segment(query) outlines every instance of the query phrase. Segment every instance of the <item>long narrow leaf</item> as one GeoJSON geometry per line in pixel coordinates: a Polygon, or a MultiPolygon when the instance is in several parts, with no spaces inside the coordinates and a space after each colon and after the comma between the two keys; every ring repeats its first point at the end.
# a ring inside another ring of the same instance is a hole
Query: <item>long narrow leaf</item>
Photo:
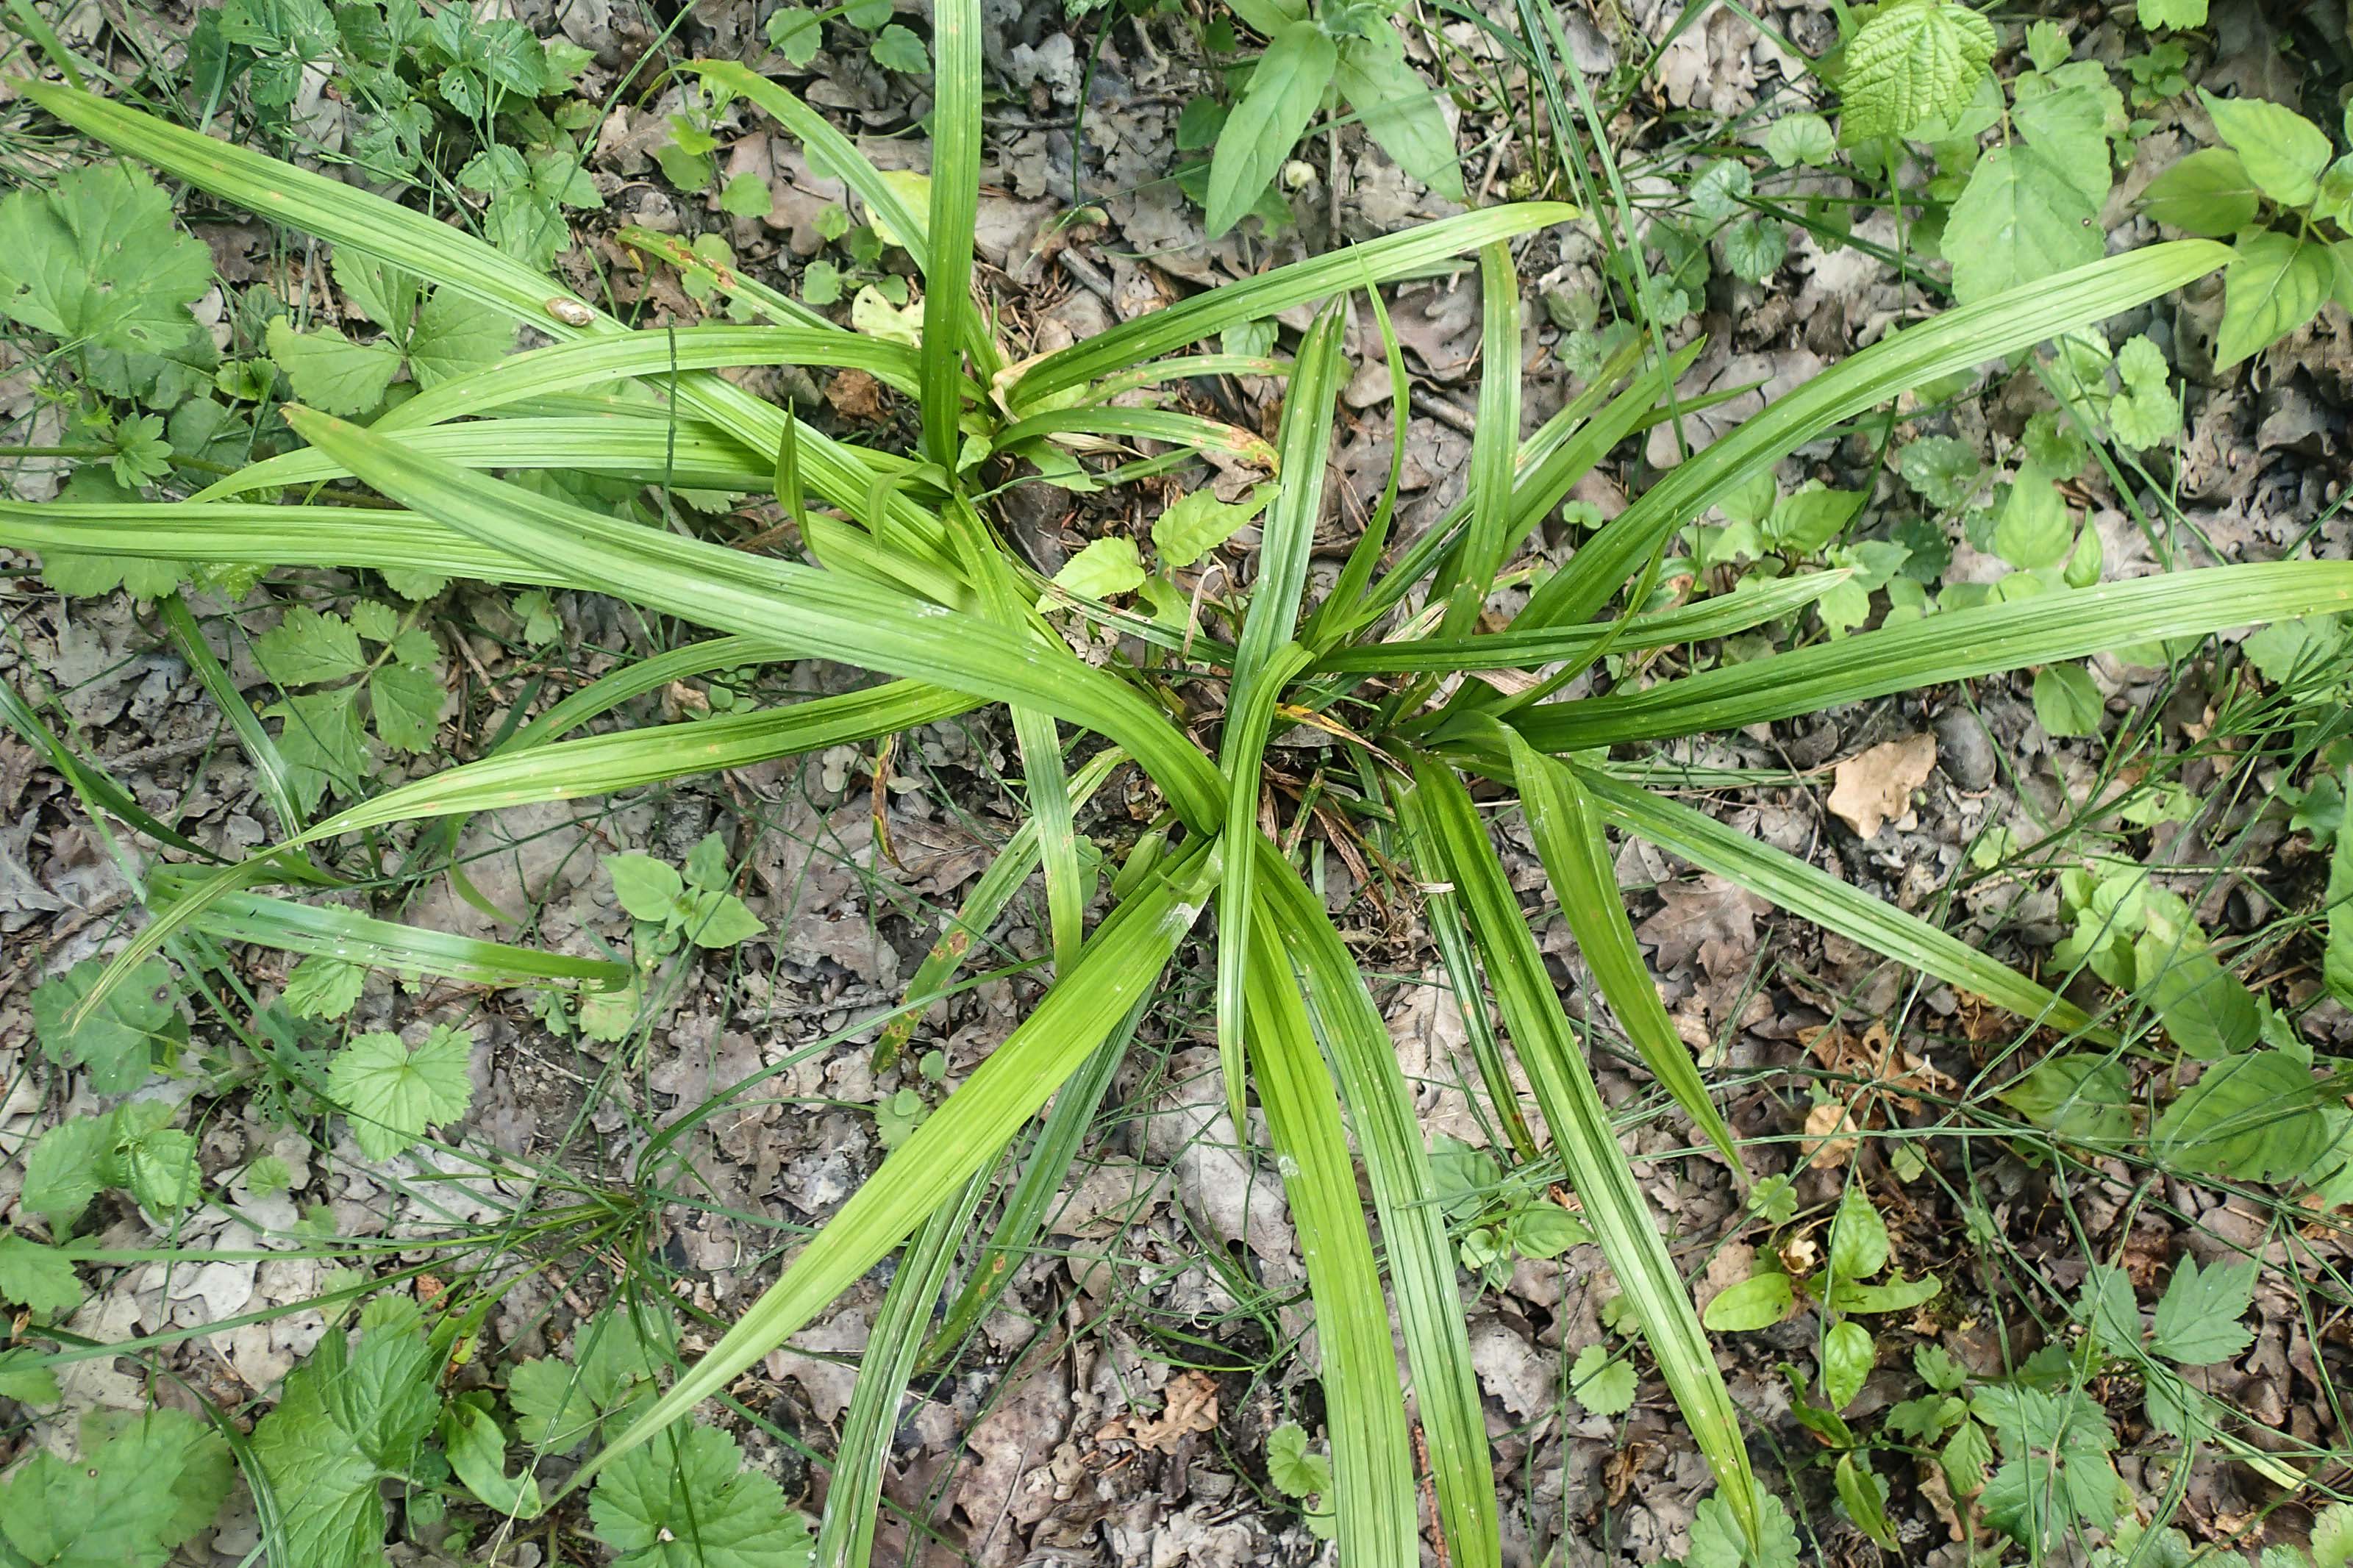
{"type": "Polygon", "coordinates": [[[933,163],[928,218],[929,258],[923,307],[922,426],[924,456],[945,472],[955,472],[961,443],[959,426],[964,379],[960,351],[975,315],[971,299],[973,243],[981,158],[981,46],[978,0],[933,0],[933,163]]]}
{"type": "MultiPolygon", "coordinates": [[[[698,419],[668,425],[633,417],[573,416],[502,418],[389,432],[401,445],[465,468],[577,471],[690,489],[753,493],[766,489],[773,467],[712,426],[698,419]]],[[[344,469],[313,448],[265,458],[199,492],[190,505],[257,490],[306,485],[345,477],[344,469]]]]}
{"type": "Polygon", "coordinates": [[[1149,990],[1199,912],[1216,866],[1205,845],[1177,858],[1166,872],[1114,911],[1092,938],[1068,982],[1050,988],[1037,1007],[838,1211],[766,1291],[749,1307],[716,1344],[624,1432],[596,1452],[556,1496],[579,1489],[608,1464],[688,1413],[798,1330],[905,1237],[962,1183],[999,1156],[1010,1139],[1149,990]]]}
{"type": "Polygon", "coordinates": [[[1667,1250],[1661,1223],[1638,1188],[1573,1026],[1562,1009],[1527,923],[1464,788],[1446,766],[1424,761],[1409,806],[1417,823],[1417,854],[1432,850],[1439,864],[1427,868],[1461,890],[1489,979],[1575,1192],[1695,1440],[1716,1477],[1719,1493],[1753,1546],[1762,1531],[1755,1486],[1736,1414],[1689,1293],[1667,1250]]]}
{"type": "Polygon", "coordinates": [[[1663,476],[1534,595],[1516,624],[1530,629],[1590,619],[1674,531],[1699,515],[1721,495],[1832,426],[1937,377],[2001,357],[2181,287],[2227,263],[2230,249],[2210,240],[2180,240],[2150,246],[2067,271],[2027,288],[1940,314],[1926,323],[1894,332],[1788,394],[1663,476]]]}
{"type": "Polygon", "coordinates": [[[1778,850],[1733,830],[1696,811],[1594,770],[1577,768],[1576,773],[1603,814],[1630,832],[1767,899],[1799,916],[2026,1017],[2098,1039],[2109,1039],[2080,1008],[1944,931],[1778,850]]]}
{"type": "Polygon", "coordinates": [[[1655,1076],[1729,1163],[1736,1176],[1745,1171],[1731,1133],[1664,1008],[1634,938],[1597,817],[1573,773],[1505,731],[1522,804],[1539,857],[1578,945],[1613,1013],[1655,1076]]]}
{"type": "Polygon", "coordinates": [[[2353,563],[2294,561],[2199,569],[1952,612],[1754,660],[1724,666],[1644,690],[1525,709],[1512,721],[1532,745],[1557,752],[1740,727],[1913,689],[2076,658],[2150,639],[2205,636],[2255,623],[2353,610],[2353,563]]]}
{"type": "Polygon", "coordinates": [[[1520,439],[1522,369],[1520,290],[1508,244],[1498,242],[1481,247],[1482,374],[1477,423],[1472,434],[1469,497],[1472,514],[1450,581],[1443,577],[1432,585],[1431,597],[1446,604],[1440,637],[1454,637],[1472,628],[1514,540],[1513,493],[1520,439]]]}
{"type": "MultiPolygon", "coordinates": [[[[1260,905],[1249,911],[1259,928],[1249,948],[1250,1057],[1305,1266],[1314,1304],[1335,1487],[1332,1500],[1344,1562],[1415,1568],[1420,1562],[1413,1467],[1388,1314],[1336,1094],[1283,952],[1278,926],[1260,905]]],[[[1232,857],[1250,855],[1261,839],[1253,828],[1246,840],[1230,841],[1232,857]]]]}

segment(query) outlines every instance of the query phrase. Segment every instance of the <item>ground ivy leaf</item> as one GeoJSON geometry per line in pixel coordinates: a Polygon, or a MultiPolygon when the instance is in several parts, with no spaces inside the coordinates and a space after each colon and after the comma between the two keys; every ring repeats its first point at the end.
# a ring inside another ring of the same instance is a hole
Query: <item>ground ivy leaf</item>
{"type": "Polygon", "coordinates": [[[70,1312],[82,1300],[82,1289],[70,1258],[59,1249],[11,1233],[0,1234],[0,1297],[52,1318],[70,1312]]]}
{"type": "Polygon", "coordinates": [[[506,312],[475,300],[448,288],[436,289],[417,313],[415,331],[407,344],[408,363],[419,385],[427,388],[496,363],[512,349],[516,328],[506,312]]]}
{"type": "Polygon", "coordinates": [[[338,1053],[329,1067],[330,1088],[363,1152],[375,1160],[389,1159],[407,1149],[431,1126],[463,1116],[472,1091],[468,1068],[473,1037],[469,1030],[435,1026],[426,1040],[412,1049],[396,1034],[382,1032],[358,1036],[338,1053]]]}
{"type": "Polygon", "coordinates": [[[1949,0],[1900,0],[1883,7],[1859,29],[1847,47],[1839,85],[1842,106],[1842,139],[1850,144],[1878,136],[1903,136],[1927,121],[1951,119],[1968,104],[1998,47],[1994,27],[1986,17],[1949,0]]]}
{"type": "Polygon", "coordinates": [[[2246,173],[2260,191],[2285,207],[2302,207],[2315,200],[2319,177],[2334,155],[2327,136],[2305,117],[2284,106],[2258,99],[2221,99],[2201,88],[2198,93],[2222,140],[2237,152],[2246,173]]]}
{"type": "Polygon", "coordinates": [[[282,686],[295,686],[350,679],[368,665],[355,626],[339,616],[324,615],[300,605],[287,608],[279,625],[253,640],[253,652],[263,671],[282,686]]]}
{"type": "Polygon", "coordinates": [[[596,1535],[617,1552],[617,1568],[804,1568],[812,1545],[805,1521],[786,1508],[779,1486],[765,1475],[743,1471],[737,1443],[714,1426],[686,1425],[671,1427],[614,1462],[598,1477],[589,1504],[596,1535]]]}
{"type": "Polygon", "coordinates": [[[1824,165],[1836,154],[1836,139],[1827,121],[1818,114],[1801,112],[1780,116],[1767,129],[1763,142],[1766,152],[1777,165],[1785,169],[1801,164],[1810,167],[1824,165]]]}
{"type": "Polygon", "coordinates": [[[1588,1344],[1578,1354],[1569,1372],[1570,1394],[1586,1411],[1598,1415],[1618,1415],[1630,1407],[1638,1385],[1633,1367],[1624,1357],[1613,1355],[1604,1344],[1588,1344]]]}
{"type": "Polygon", "coordinates": [[[2155,1311],[2151,1352],[2186,1366],[2205,1366],[2234,1357],[2253,1343],[2253,1333],[2241,1321],[2251,1306],[2257,1271],[2254,1262],[2218,1265],[2201,1271],[2194,1259],[2185,1257],[2171,1277],[2155,1311]]]}
{"type": "Polygon", "coordinates": [[[380,405],[401,363],[399,353],[388,345],[353,343],[333,326],[321,326],[308,332],[296,331],[283,317],[271,320],[265,336],[269,356],[287,374],[298,400],[329,414],[348,416],[369,413],[380,405]]]}
{"type": "Polygon", "coordinates": [[[1751,217],[1735,225],[1725,231],[1722,242],[1726,268],[1744,281],[1759,284],[1773,275],[1787,258],[1788,244],[1785,229],[1778,220],[1751,217]]]}
{"type": "Polygon", "coordinates": [[[2097,204],[2052,155],[2030,143],[1990,150],[1982,159],[1950,211],[1941,246],[1952,264],[1955,299],[1966,304],[2099,259],[2105,248],[2097,204]]]}
{"type": "Polygon", "coordinates": [[[144,173],[127,164],[112,163],[65,170],[47,191],[20,190],[0,203],[0,228],[10,239],[0,250],[0,313],[66,342],[127,353],[162,355],[181,346],[196,330],[188,307],[213,285],[209,248],[176,228],[171,197],[144,173]]]}
{"type": "Polygon", "coordinates": [[[2308,322],[2327,300],[2337,283],[2337,264],[2326,243],[2269,230],[2242,235],[2224,271],[2224,310],[2216,342],[2215,365],[2219,371],[2240,363],[2308,322]]]}

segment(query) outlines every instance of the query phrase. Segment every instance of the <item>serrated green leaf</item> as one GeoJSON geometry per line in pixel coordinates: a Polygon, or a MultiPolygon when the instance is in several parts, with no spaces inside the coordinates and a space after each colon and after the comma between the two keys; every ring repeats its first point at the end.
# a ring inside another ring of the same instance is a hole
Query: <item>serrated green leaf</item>
{"type": "Polygon", "coordinates": [[[0,1234],[0,1300],[16,1302],[47,1318],[60,1317],[71,1311],[82,1300],[82,1289],[71,1259],[59,1250],[11,1233],[0,1234]]]}
{"type": "Polygon", "coordinates": [[[1160,563],[1168,569],[1187,567],[1220,545],[1255,517],[1274,496],[1276,486],[1261,484],[1243,501],[1228,503],[1219,500],[1213,490],[1206,488],[1190,491],[1168,506],[1152,524],[1152,540],[1160,563]]]}
{"type": "Polygon", "coordinates": [[[1570,1395],[1588,1413],[1602,1415],[1620,1415],[1630,1407],[1638,1383],[1631,1363],[1622,1356],[1613,1355],[1606,1345],[1597,1343],[1585,1346],[1571,1365],[1568,1381],[1570,1395]]]}
{"type": "Polygon", "coordinates": [[[2150,1352],[2186,1366],[2205,1366],[2234,1357],[2253,1342],[2253,1333],[2241,1321],[2252,1304],[2258,1266],[2253,1261],[2215,1266],[2201,1271],[2194,1258],[2185,1257],[2176,1268],[2155,1310],[2150,1352]]]}
{"type": "Polygon", "coordinates": [[[364,966],[323,955],[305,957],[290,973],[280,999],[296,1017],[337,1018],[347,1014],[362,994],[367,972],[364,966]]]}
{"type": "Polygon", "coordinates": [[[402,362],[398,352],[384,343],[353,343],[338,328],[323,325],[308,331],[297,331],[283,317],[271,320],[265,334],[269,357],[286,373],[299,401],[333,415],[353,416],[367,413],[379,406],[402,362]]]}
{"type": "Polygon", "coordinates": [[[182,346],[197,330],[187,308],[213,285],[209,249],[175,226],[172,199],[146,174],[123,163],[67,168],[47,191],[20,190],[0,202],[0,229],[9,239],[0,249],[0,313],[69,343],[130,354],[160,356],[182,346]]]}
{"type": "Polygon", "coordinates": [[[80,1456],[69,1462],[43,1448],[0,1485],[0,1553],[11,1563],[47,1568],[159,1568],[177,1547],[211,1521],[228,1490],[232,1468],[226,1444],[210,1427],[184,1412],[165,1409],[133,1415],[99,1414],[83,1424],[80,1456]]]}
{"type": "Polygon", "coordinates": [[[2101,259],[2105,238],[2098,225],[2099,206],[2059,160],[2039,147],[2024,142],[1991,150],[1980,161],[1949,214],[1941,245],[1953,268],[1954,298],[1964,304],[1984,300],[2101,259]]]}
{"type": "Polygon", "coordinates": [[[1146,578],[1134,541],[1117,535],[1095,539],[1068,561],[1055,575],[1055,584],[1086,598],[1103,599],[1136,591],[1146,578]]]}
{"type": "Polygon", "coordinates": [[[1288,1497],[1302,1500],[1329,1493],[1333,1487],[1330,1462],[1326,1456],[1310,1453],[1307,1433],[1296,1422],[1284,1422],[1269,1434],[1266,1449],[1268,1480],[1288,1497]]]}
{"type": "Polygon", "coordinates": [[[888,69],[906,74],[924,74],[932,69],[931,57],[922,39],[902,24],[891,23],[883,26],[871,40],[871,54],[875,64],[888,69]]]}
{"type": "Polygon", "coordinates": [[[282,686],[290,687],[346,679],[368,668],[355,626],[343,617],[296,605],[288,607],[277,626],[253,639],[253,654],[264,672],[282,686]]]}
{"type": "Polygon", "coordinates": [[[431,1126],[461,1118],[470,1101],[471,1085],[468,1070],[472,1043],[471,1031],[436,1025],[425,1041],[411,1048],[396,1033],[381,1032],[358,1036],[338,1052],[329,1066],[329,1086],[364,1153],[373,1159],[386,1160],[406,1150],[431,1126]]]}
{"type": "Polygon", "coordinates": [[[447,288],[435,290],[417,315],[414,331],[407,341],[406,353],[411,372],[420,387],[430,387],[483,369],[505,357],[514,345],[514,323],[505,312],[447,288]]]}
{"type": "Polygon", "coordinates": [[[43,1216],[56,1235],[77,1221],[104,1184],[100,1170],[111,1149],[108,1117],[80,1117],[63,1121],[41,1134],[27,1155],[20,1205],[25,1211],[43,1216]]]}
{"type": "Polygon", "coordinates": [[[614,1462],[599,1477],[590,1500],[590,1513],[597,1536],[617,1552],[617,1568],[806,1568],[812,1544],[805,1521],[786,1507],[779,1487],[767,1476],[744,1470],[737,1443],[715,1427],[689,1424],[673,1427],[614,1462]]]}
{"type": "Polygon", "coordinates": [[[342,688],[322,691],[296,693],[263,710],[263,715],[282,721],[276,744],[288,771],[288,784],[306,816],[315,811],[330,787],[339,795],[355,795],[366,773],[368,762],[364,730],[355,700],[357,688],[342,688]]]}
{"type": "Polygon", "coordinates": [[[2327,136],[2305,117],[2287,108],[2261,99],[2221,99],[2201,88],[2199,94],[2222,140],[2238,153],[2246,174],[2265,195],[2287,208],[2304,207],[2316,198],[2319,177],[2334,155],[2327,136]]]}
{"type": "Polygon", "coordinates": [[[1898,0],[1879,9],[1848,44],[1839,84],[1842,106],[1842,139],[1850,144],[1873,137],[1905,135],[1925,122],[1955,117],[1972,99],[1998,46],[1994,28],[1983,16],[1948,0],[1898,0]]]}
{"type": "Polygon", "coordinates": [[[368,681],[371,713],[376,735],[389,747],[412,753],[433,751],[439,712],[446,696],[437,671],[396,662],[381,665],[373,671],[368,681]]]}

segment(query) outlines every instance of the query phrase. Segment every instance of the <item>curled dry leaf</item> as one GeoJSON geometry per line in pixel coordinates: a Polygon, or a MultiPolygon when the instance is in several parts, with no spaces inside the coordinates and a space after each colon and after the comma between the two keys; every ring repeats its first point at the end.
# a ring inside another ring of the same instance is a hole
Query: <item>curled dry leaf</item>
{"type": "Polygon", "coordinates": [[[1873,837],[1888,819],[1901,819],[1910,812],[1910,794],[1925,784],[1936,761],[1936,744],[1932,733],[1924,732],[1877,745],[1837,764],[1828,807],[1862,838],[1873,837]]]}

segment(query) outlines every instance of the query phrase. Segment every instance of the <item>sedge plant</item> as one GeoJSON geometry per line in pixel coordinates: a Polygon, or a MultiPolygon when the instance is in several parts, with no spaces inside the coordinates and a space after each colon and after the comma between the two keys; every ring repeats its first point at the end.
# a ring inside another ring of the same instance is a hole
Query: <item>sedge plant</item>
{"type": "Polygon", "coordinates": [[[940,0],[933,173],[923,211],[804,102],[737,64],[682,68],[775,118],[907,244],[923,279],[919,344],[870,339],[782,303],[775,324],[638,331],[475,238],[383,199],[57,83],[19,87],[58,121],[210,194],[510,315],[554,342],[433,388],[367,426],[290,406],[307,450],[267,460],[192,501],[0,506],[0,544],[39,552],[165,557],[218,565],[387,569],[600,594],[718,634],[594,683],[481,756],[308,820],[280,796],[281,840],[253,858],[149,879],[150,919],[82,1003],[90,1009],[173,937],[233,916],[242,941],[268,941],[306,906],[255,889],[332,885],[366,829],[586,796],[871,740],[1000,703],[1010,711],[1030,814],[911,984],[918,1011],[1025,880],[1043,872],[1054,975],[1034,1009],[891,1155],[712,1345],[540,1507],[687,1417],[903,1247],[848,1418],[818,1545],[825,1563],[864,1563],[898,1394],[925,1357],[933,1304],[953,1289],[952,1321],[974,1321],[1037,1226],[1131,1034],[1207,913],[1217,952],[1216,1031],[1236,1128],[1254,1099],[1303,1245],[1328,1416],[1334,1519],[1345,1563],[1409,1568],[1420,1559],[1418,1424],[1446,1555],[1468,1568],[1500,1563],[1496,1492],[1440,1189],[1381,1011],[1324,900],[1263,828],[1261,753],[1277,729],[1317,724],[1352,762],[1345,809],[1401,854],[1459,978],[1484,985],[1548,1139],[1739,1534],[1760,1551],[1780,1511],[1752,1478],[1739,1421],[1685,1284],[1597,1089],[1587,1026],[1565,1009],[1484,821],[1482,802],[1517,807],[1608,1010],[1712,1152],[1740,1171],[1740,1150],[1649,978],[1613,875],[1605,831],[1630,832],[1894,959],[2060,1031],[2099,1034],[2097,1019],[1973,947],[1650,788],[1612,752],[2096,652],[2353,607],[2353,563],[2299,561],[2186,572],[1956,611],[1678,678],[1621,679],[1598,697],[1559,694],[1602,663],[1793,616],[1843,577],[1831,571],[1655,608],[1662,559],[1681,529],[1802,444],[1908,391],[2139,305],[2221,267],[2225,247],[2187,239],[2107,258],[1894,332],[1787,395],[1662,476],[1532,592],[1502,630],[1481,629],[1499,577],[1577,481],[1630,433],[1664,416],[1686,355],[1625,353],[1559,415],[1521,439],[1519,290],[1510,243],[1577,216],[1551,203],[1483,208],[1226,285],[1039,358],[1009,357],[975,295],[971,256],[981,144],[977,0],[940,0]],[[1113,395],[1189,375],[1271,367],[1208,351],[1220,332],[1321,300],[1288,365],[1271,500],[1231,641],[1168,628],[1056,593],[999,535],[981,479],[991,461],[1138,438],[1233,450],[1255,435],[1176,411],[1113,406],[1113,395]],[[1329,592],[1309,592],[1350,298],[1361,292],[1383,324],[1382,285],[1474,256],[1484,283],[1485,370],[1466,498],[1421,537],[1390,547],[1408,390],[1394,335],[1387,338],[1399,439],[1387,487],[1329,592]],[[776,494],[797,527],[807,562],[620,521],[492,475],[587,461],[621,477],[776,494]],[[699,672],[820,657],[891,678],[861,690],[685,723],[580,733],[626,698],[699,672]],[[727,366],[859,366],[921,407],[912,452],[844,445],[712,372],[727,366]],[[1090,792],[1132,763],[1164,804],[1165,829],[1091,923],[1073,820],[1090,792]],[[1030,1160],[984,1247],[959,1256],[1000,1159],[1042,1112],[1030,1160]],[[1093,662],[1074,653],[1049,606],[1114,626],[1154,647],[1151,658],[1093,662]],[[608,393],[593,416],[512,416],[554,393],[608,393]],[[266,487],[350,480],[283,506],[239,498],[266,487]]]}

